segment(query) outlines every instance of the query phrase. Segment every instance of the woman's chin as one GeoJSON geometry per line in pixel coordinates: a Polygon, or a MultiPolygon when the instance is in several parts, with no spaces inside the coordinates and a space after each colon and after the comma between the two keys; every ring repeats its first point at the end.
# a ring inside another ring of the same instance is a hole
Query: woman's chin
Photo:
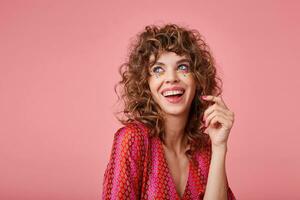
{"type": "Polygon", "coordinates": [[[163,109],[163,110],[166,115],[179,116],[186,116],[184,115],[188,112],[183,108],[170,108],[168,109],[163,109]]]}

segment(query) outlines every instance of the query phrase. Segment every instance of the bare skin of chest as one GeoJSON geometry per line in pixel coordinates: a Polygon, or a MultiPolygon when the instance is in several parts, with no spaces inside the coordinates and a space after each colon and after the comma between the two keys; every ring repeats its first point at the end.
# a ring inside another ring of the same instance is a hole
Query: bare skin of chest
{"type": "Polygon", "coordinates": [[[179,155],[177,155],[173,152],[171,152],[167,150],[165,150],[165,155],[168,166],[169,169],[176,186],[177,193],[178,193],[180,197],[182,197],[187,184],[189,168],[189,161],[186,155],[185,154],[179,155]]]}

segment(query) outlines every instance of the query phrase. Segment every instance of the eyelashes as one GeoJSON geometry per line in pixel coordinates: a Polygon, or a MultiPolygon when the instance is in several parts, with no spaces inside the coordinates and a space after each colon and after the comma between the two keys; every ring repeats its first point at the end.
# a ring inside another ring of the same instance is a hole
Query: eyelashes
{"type": "MultiPolygon", "coordinates": [[[[189,65],[185,64],[181,64],[180,66],[179,64],[177,70],[181,71],[185,73],[187,73],[191,70],[190,69],[189,65]]],[[[164,69],[160,66],[156,66],[152,68],[151,72],[155,74],[160,74],[164,73],[164,69]]]]}
{"type": "Polygon", "coordinates": [[[182,70],[188,72],[189,70],[189,66],[185,64],[182,64],[177,67],[180,68],[182,66],[184,66],[184,68],[181,68],[182,70]]]}
{"type": "Polygon", "coordinates": [[[156,74],[159,73],[163,73],[158,71],[160,69],[162,69],[162,67],[158,66],[152,68],[152,72],[156,74]]]}

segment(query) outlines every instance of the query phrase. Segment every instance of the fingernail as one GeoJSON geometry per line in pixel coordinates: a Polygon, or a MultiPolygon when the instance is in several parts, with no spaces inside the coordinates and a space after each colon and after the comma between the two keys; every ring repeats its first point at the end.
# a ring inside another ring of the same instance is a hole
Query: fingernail
{"type": "Polygon", "coordinates": [[[206,99],[206,95],[205,97],[203,94],[202,99],[206,99]]]}

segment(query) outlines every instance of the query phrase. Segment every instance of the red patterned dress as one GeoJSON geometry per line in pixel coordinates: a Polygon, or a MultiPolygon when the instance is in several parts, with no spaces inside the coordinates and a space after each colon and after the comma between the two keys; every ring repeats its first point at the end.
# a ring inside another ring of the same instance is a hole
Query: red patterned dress
{"type": "MultiPolygon", "coordinates": [[[[195,152],[189,162],[189,171],[187,183],[182,198],[176,191],[176,187],[165,158],[161,140],[157,137],[149,137],[149,129],[143,124],[139,122],[133,122],[117,130],[115,134],[110,159],[104,175],[102,199],[146,199],[153,200],[157,199],[161,200],[165,199],[176,200],[188,200],[203,199],[208,176],[211,154],[211,148],[207,148],[207,150],[195,152]]],[[[229,186],[228,189],[228,200],[235,200],[235,197],[229,186]]]]}

